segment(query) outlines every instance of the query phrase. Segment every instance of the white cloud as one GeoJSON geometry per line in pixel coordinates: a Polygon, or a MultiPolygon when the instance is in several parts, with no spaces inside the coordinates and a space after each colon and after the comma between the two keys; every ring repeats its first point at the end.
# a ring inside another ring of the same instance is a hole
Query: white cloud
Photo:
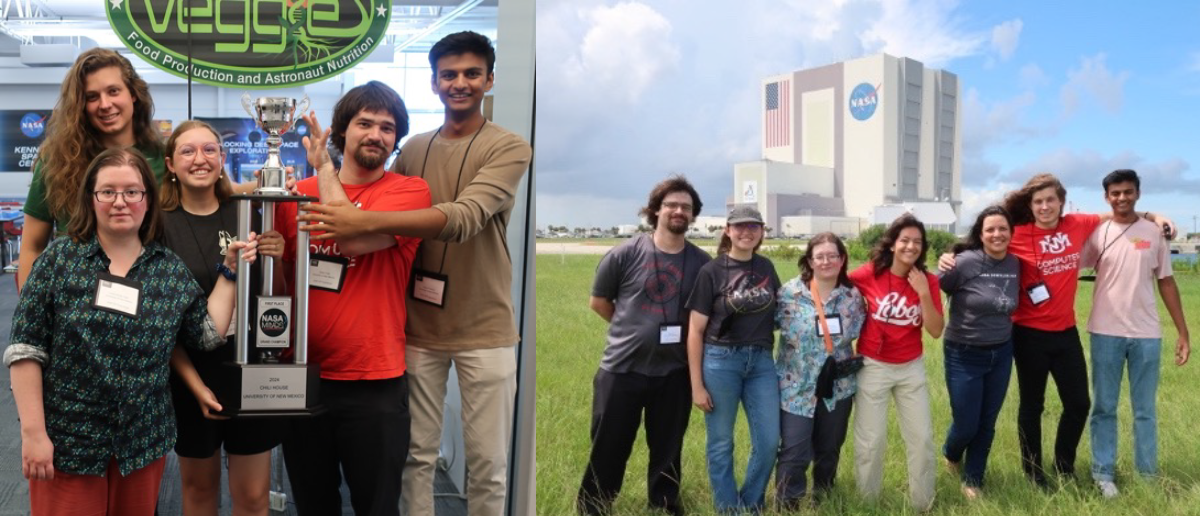
{"type": "Polygon", "coordinates": [[[567,58],[564,69],[567,85],[576,91],[611,92],[615,98],[632,104],[637,102],[650,84],[661,75],[676,66],[680,57],[678,48],[671,40],[672,24],[658,12],[645,4],[637,2],[623,2],[610,7],[602,6],[583,11],[581,15],[589,26],[576,53],[567,58]]]}
{"type": "Polygon", "coordinates": [[[1059,149],[1044,154],[1023,166],[1016,168],[1003,177],[1008,182],[1023,182],[1035,174],[1045,172],[1054,174],[1067,188],[1083,188],[1095,193],[1094,197],[1098,201],[1101,197],[1101,183],[1104,176],[1115,169],[1133,169],[1137,171],[1141,181],[1141,191],[1145,194],[1183,193],[1187,195],[1200,196],[1200,177],[1188,173],[1191,164],[1180,158],[1170,158],[1156,162],[1150,162],[1132,151],[1125,150],[1107,156],[1096,150],[1059,149]]]}
{"type": "Polygon", "coordinates": [[[964,232],[969,229],[977,214],[985,208],[994,204],[999,204],[1007,193],[1020,187],[1016,184],[1002,182],[992,186],[974,188],[965,186],[962,190],[962,202],[959,220],[960,231],[964,232]]]}
{"type": "Polygon", "coordinates": [[[1018,46],[1023,25],[1022,20],[1018,18],[1004,22],[993,27],[991,35],[991,47],[997,54],[1001,61],[1006,61],[1011,58],[1018,46]]]}
{"type": "Polygon", "coordinates": [[[1048,83],[1048,79],[1045,73],[1037,64],[1030,63],[1023,66],[1019,71],[1019,84],[1023,89],[1030,90],[1040,88],[1048,83]]]}
{"type": "Polygon", "coordinates": [[[912,57],[932,67],[943,67],[952,60],[978,53],[987,38],[984,34],[962,28],[963,23],[954,13],[956,2],[943,0],[881,0],[882,17],[860,34],[868,53],[883,52],[894,55],[912,57]]]}
{"type": "Polygon", "coordinates": [[[990,184],[1000,173],[1000,166],[984,157],[989,148],[1005,143],[1024,141],[1047,134],[1051,129],[1029,125],[1025,122],[1027,113],[1037,100],[1036,94],[1030,90],[1011,98],[990,103],[982,100],[976,88],[968,88],[963,101],[963,124],[962,139],[963,168],[962,179],[965,186],[980,186],[990,184]]]}
{"type": "Polygon", "coordinates": [[[1062,86],[1060,95],[1065,116],[1070,116],[1074,114],[1085,94],[1097,103],[1103,109],[1112,114],[1118,113],[1122,107],[1124,94],[1124,85],[1130,74],[1127,70],[1114,74],[1107,66],[1105,53],[1100,53],[1090,57],[1082,57],[1079,67],[1070,69],[1067,73],[1068,81],[1062,86]]]}

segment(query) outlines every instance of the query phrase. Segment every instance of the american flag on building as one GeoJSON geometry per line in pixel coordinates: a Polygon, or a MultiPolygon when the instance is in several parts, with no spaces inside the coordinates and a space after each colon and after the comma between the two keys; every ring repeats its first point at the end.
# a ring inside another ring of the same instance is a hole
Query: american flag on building
{"type": "Polygon", "coordinates": [[[781,80],[765,85],[765,121],[764,136],[765,148],[788,146],[791,142],[790,117],[790,80],[781,80]]]}

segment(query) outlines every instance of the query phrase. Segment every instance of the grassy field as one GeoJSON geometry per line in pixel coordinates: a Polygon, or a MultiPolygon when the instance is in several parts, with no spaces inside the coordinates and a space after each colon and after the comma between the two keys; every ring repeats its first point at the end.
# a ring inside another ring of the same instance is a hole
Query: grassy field
{"type": "MultiPolygon", "coordinates": [[[[1196,430],[1200,384],[1200,355],[1183,367],[1173,366],[1175,333],[1164,311],[1163,365],[1158,404],[1160,480],[1142,481],[1132,467],[1132,420],[1125,386],[1120,405],[1118,479],[1123,494],[1116,500],[1103,500],[1090,482],[1090,444],[1087,430],[1078,451],[1077,481],[1061,484],[1054,492],[1044,493],[1025,480],[1020,469],[1016,429],[1017,395],[1015,373],[1000,418],[991,455],[984,498],[972,504],[962,500],[957,481],[941,470],[937,482],[938,495],[932,514],[1001,515],[1019,514],[1166,515],[1200,514],[1200,436],[1196,430]]],[[[598,256],[542,255],[537,262],[539,365],[537,369],[538,515],[574,515],[574,500],[588,456],[592,380],[604,347],[605,323],[586,307],[598,256]]],[[[909,514],[903,444],[892,411],[883,496],[873,504],[859,498],[854,488],[852,434],[844,447],[834,495],[818,512],[822,514],[909,514]]],[[[694,409],[684,447],[683,492],[689,514],[712,514],[712,505],[704,453],[704,423],[701,413],[694,409]]],[[[939,450],[948,428],[950,415],[943,373],[941,344],[927,339],[925,350],[936,443],[939,450]]],[[[614,513],[620,515],[645,515],[647,452],[640,433],[614,513]]],[[[1200,328],[1200,275],[1182,273],[1178,279],[1193,332],[1200,328]]],[[[1054,429],[1061,411],[1053,386],[1047,392],[1043,450],[1051,456],[1054,429]]],[[[735,468],[740,479],[750,447],[744,415],[739,416],[735,468]]],[[[1077,305],[1081,326],[1090,308],[1091,285],[1082,283],[1077,305]]],[[[775,263],[781,278],[786,281],[798,273],[794,261],[775,263]]],[[[799,514],[819,514],[812,509],[799,514]]]]}

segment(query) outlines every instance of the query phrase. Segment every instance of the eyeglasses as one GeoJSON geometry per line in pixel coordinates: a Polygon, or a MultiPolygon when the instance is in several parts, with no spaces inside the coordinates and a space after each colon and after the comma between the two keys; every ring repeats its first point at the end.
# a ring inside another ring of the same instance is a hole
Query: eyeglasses
{"type": "Polygon", "coordinates": [[[687,213],[691,213],[693,208],[692,204],[673,202],[662,202],[662,208],[670,210],[678,210],[687,213]]]}
{"type": "Polygon", "coordinates": [[[842,256],[838,254],[825,254],[821,255],[818,255],[811,257],[812,262],[817,263],[834,263],[839,262],[842,258],[842,256]]]}
{"type": "Polygon", "coordinates": [[[763,229],[763,225],[758,223],[738,223],[731,226],[734,230],[746,232],[747,231],[752,232],[756,232],[763,229]]]}
{"type": "Polygon", "coordinates": [[[94,196],[97,201],[103,203],[114,203],[119,193],[126,203],[136,203],[142,201],[146,192],[143,190],[129,190],[125,191],[105,190],[99,190],[94,192],[94,196]]]}
{"type": "MultiPolygon", "coordinates": [[[[207,143],[200,147],[199,151],[203,153],[206,157],[213,158],[219,156],[221,149],[220,145],[213,143],[207,143]]],[[[184,145],[177,150],[178,154],[183,158],[191,160],[195,158],[197,153],[197,147],[190,145],[184,145]]]]}

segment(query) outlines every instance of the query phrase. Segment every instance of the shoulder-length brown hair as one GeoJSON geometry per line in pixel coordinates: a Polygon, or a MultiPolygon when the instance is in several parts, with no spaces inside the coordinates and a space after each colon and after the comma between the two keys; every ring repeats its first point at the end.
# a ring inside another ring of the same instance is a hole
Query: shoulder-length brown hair
{"type": "MultiPolygon", "coordinates": [[[[1064,186],[1053,174],[1043,173],[1032,177],[1019,189],[1009,193],[1005,196],[1002,206],[1009,215],[1013,226],[1032,223],[1036,220],[1032,210],[1032,199],[1035,193],[1043,189],[1054,187],[1061,203],[1065,205],[1067,192],[1064,186]]],[[[1063,215],[1064,206],[1060,210],[1059,217],[1063,215]]]]}
{"type": "MultiPolygon", "coordinates": [[[[161,137],[152,124],[154,106],[146,82],[137,74],[129,60],[110,49],[94,48],[81,54],[67,74],[60,90],[60,97],[46,125],[46,137],[38,154],[45,180],[49,210],[54,215],[64,214],[74,219],[77,214],[76,194],[88,163],[105,150],[98,131],[89,122],[86,111],[86,80],[89,75],[99,70],[110,67],[119,67],[125,85],[134,101],[133,125],[136,144],[145,149],[161,150],[161,137]]],[[[148,190],[158,185],[150,184],[148,190]]]]}
{"type": "Polygon", "coordinates": [[[815,247],[820,244],[827,243],[834,244],[842,261],[836,283],[841,286],[852,287],[853,285],[848,277],[848,266],[849,260],[847,248],[841,239],[832,232],[823,232],[810,239],[804,253],[798,260],[801,281],[807,286],[812,280],[815,273],[812,264],[812,257],[815,247]]]}
{"type": "MultiPolygon", "coordinates": [[[[175,153],[178,139],[182,134],[193,129],[202,128],[206,129],[214,135],[218,144],[221,148],[221,153],[224,154],[223,140],[220,134],[208,123],[197,120],[188,120],[181,123],[172,133],[166,142],[165,159],[170,160],[168,170],[175,166],[175,153]]],[[[170,178],[164,179],[161,188],[160,206],[165,211],[173,211],[181,205],[182,187],[173,171],[169,170],[170,178]]],[[[222,160],[219,178],[214,185],[214,192],[219,203],[223,203],[234,193],[229,175],[225,168],[222,160]]]]}
{"type": "Polygon", "coordinates": [[[913,227],[919,230],[922,240],[922,248],[915,266],[918,270],[926,271],[926,259],[930,244],[924,224],[916,217],[910,213],[904,213],[892,222],[871,252],[871,259],[874,275],[878,276],[890,268],[894,260],[894,247],[903,229],[913,227]]]}
{"type": "Polygon", "coordinates": [[[68,228],[68,234],[75,242],[84,242],[93,238],[97,230],[97,219],[93,204],[95,184],[99,171],[103,168],[128,165],[138,170],[146,191],[144,201],[147,205],[145,216],[139,229],[139,237],[143,245],[161,238],[162,228],[157,189],[154,186],[154,176],[146,159],[139,151],[131,147],[105,149],[89,164],[85,171],[82,184],[76,193],[77,197],[76,215],[72,219],[68,228]]]}

